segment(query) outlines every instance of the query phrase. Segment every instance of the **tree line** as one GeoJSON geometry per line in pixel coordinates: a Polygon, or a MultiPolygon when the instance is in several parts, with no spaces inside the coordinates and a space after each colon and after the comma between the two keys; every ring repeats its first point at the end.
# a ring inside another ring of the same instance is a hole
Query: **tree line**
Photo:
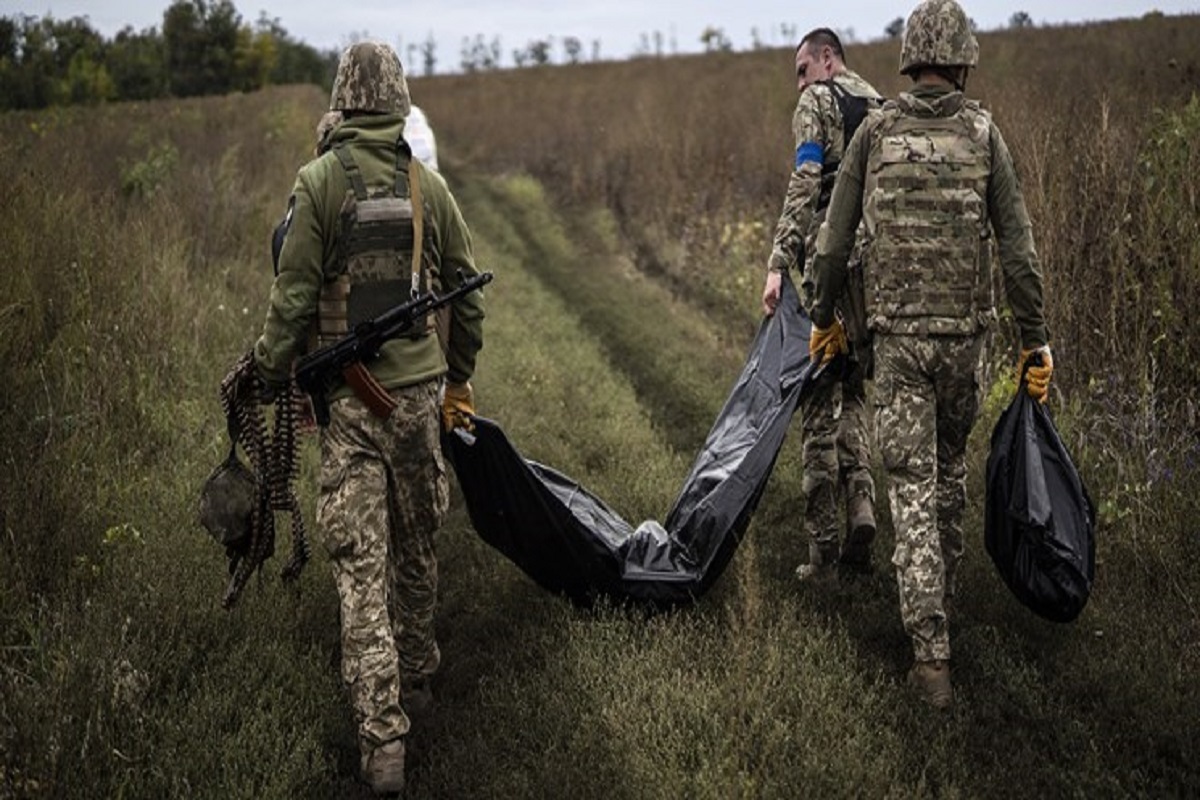
{"type": "Polygon", "coordinates": [[[0,17],[0,109],[35,109],[58,105],[194,96],[254,91],[270,84],[303,83],[329,84],[339,55],[335,51],[322,52],[290,36],[277,19],[263,14],[253,23],[245,22],[230,0],[176,0],[164,11],[162,26],[136,31],[128,25],[109,40],[98,33],[83,16],[64,20],[22,14],[0,17]]]}
{"type": "MultiPolygon", "coordinates": [[[[249,92],[274,84],[311,83],[328,87],[339,55],[335,50],[321,51],[290,36],[277,19],[262,12],[254,23],[245,22],[231,0],[176,0],[164,11],[162,25],[138,31],[128,25],[109,40],[92,28],[85,16],[64,20],[20,14],[0,18],[0,110],[45,108],[49,106],[249,92]]],[[[459,67],[466,73],[502,68],[503,51],[499,37],[462,38],[459,67]]],[[[512,51],[512,65],[519,67],[553,64],[555,37],[544,37],[512,51]]],[[[437,43],[432,34],[422,43],[408,43],[406,66],[432,76],[437,66],[437,43]]],[[[632,58],[663,57],[667,40],[661,32],[643,33],[632,58]]],[[[722,28],[707,26],[699,38],[706,52],[730,51],[733,44],[722,28]]],[[[577,64],[586,58],[588,48],[578,37],[566,36],[559,41],[563,64],[577,64]]],[[[1034,23],[1026,12],[1016,12],[1009,21],[1010,27],[1029,27],[1034,23]]],[[[902,36],[905,19],[898,17],[885,28],[887,38],[902,36]]],[[[796,39],[797,26],[783,23],[778,30],[786,43],[796,39]]],[[[752,50],[767,46],[758,28],[751,29],[752,50]]],[[[590,41],[590,60],[600,61],[600,40],[590,41]]],[[[840,32],[846,44],[857,40],[852,29],[840,32]]],[[[672,31],[668,51],[679,51],[672,31]]]]}

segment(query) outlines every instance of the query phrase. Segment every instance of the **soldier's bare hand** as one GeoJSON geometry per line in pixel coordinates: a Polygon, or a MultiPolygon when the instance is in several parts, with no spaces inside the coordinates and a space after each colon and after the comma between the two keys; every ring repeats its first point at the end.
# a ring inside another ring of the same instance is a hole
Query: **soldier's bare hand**
{"type": "Polygon", "coordinates": [[[762,297],[762,309],[765,316],[772,316],[777,308],[780,299],[781,283],[781,275],[778,271],[770,270],[767,275],[762,297]]]}

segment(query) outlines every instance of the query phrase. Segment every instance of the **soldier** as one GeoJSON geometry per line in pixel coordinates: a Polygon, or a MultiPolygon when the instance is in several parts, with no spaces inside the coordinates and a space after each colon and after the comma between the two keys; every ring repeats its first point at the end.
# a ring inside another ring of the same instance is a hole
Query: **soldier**
{"type": "MultiPolygon", "coordinates": [[[[329,394],[331,422],[321,433],[321,471],[317,518],[330,558],[340,600],[342,676],[349,686],[360,746],[362,777],[378,794],[399,792],[404,782],[404,739],[414,707],[431,703],[429,681],[441,661],[433,627],[437,586],[435,536],[448,505],[448,484],[439,441],[439,395],[442,391],[441,420],[447,429],[469,425],[474,402],[469,382],[482,341],[483,297],[475,291],[454,304],[442,344],[432,317],[410,335],[386,343],[380,354],[329,394]]],[[[421,291],[451,289],[475,273],[470,233],[442,177],[415,161],[400,137],[411,100],[396,52],[384,44],[365,42],[348,47],[340,58],[329,106],[344,118],[328,131],[321,155],[301,168],[294,186],[264,328],[254,350],[261,386],[269,394],[286,384],[292,362],[315,330],[318,345],[336,340],[349,329],[421,291]]]]}
{"type": "MultiPolygon", "coordinates": [[[[874,484],[870,469],[870,422],[864,390],[865,363],[854,357],[845,371],[826,370],[802,403],[804,523],[809,545],[809,561],[796,569],[801,580],[830,576],[837,562],[863,571],[869,568],[872,542],[876,531],[873,508],[874,484]],[[839,493],[845,497],[847,530],[844,546],[840,546],[839,493]]],[[[824,215],[844,149],[868,111],[883,101],[872,86],[846,66],[840,38],[829,28],[818,28],[805,35],[795,51],[797,86],[800,94],[792,121],[796,145],[795,164],[776,231],[762,299],[764,314],[771,315],[779,302],[781,274],[794,265],[804,270],[801,288],[804,305],[811,313],[812,285],[810,266],[811,244],[824,215]]],[[[838,304],[843,313],[851,312],[843,296],[838,304]]]]}
{"type": "Polygon", "coordinates": [[[1010,153],[989,114],[962,95],[969,69],[977,65],[978,45],[964,10],[953,0],[925,0],[908,18],[899,67],[915,84],[864,123],[848,147],[825,222],[818,235],[811,354],[826,359],[845,347],[845,332],[835,313],[835,302],[848,278],[846,267],[860,219],[865,221],[864,277],[869,324],[874,333],[877,435],[887,475],[895,536],[893,560],[898,579],[901,616],[916,656],[908,681],[925,701],[944,708],[953,701],[949,664],[951,653],[946,608],[957,592],[956,577],[963,550],[962,516],[965,504],[965,445],[978,411],[983,333],[994,317],[989,238],[995,236],[1009,304],[1021,334],[1020,368],[1030,362],[1028,392],[1044,402],[1053,367],[1043,313],[1042,273],[1010,153]]]}

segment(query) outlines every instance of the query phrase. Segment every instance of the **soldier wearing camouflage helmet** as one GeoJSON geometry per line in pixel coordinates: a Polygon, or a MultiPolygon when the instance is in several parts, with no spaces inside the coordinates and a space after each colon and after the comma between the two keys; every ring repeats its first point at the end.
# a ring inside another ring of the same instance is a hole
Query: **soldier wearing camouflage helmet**
{"type": "Polygon", "coordinates": [[[865,223],[865,301],[875,343],[877,440],[887,474],[895,538],[893,561],[898,579],[901,618],[915,650],[909,681],[921,698],[939,708],[951,705],[949,609],[958,590],[957,575],[962,556],[967,437],[977,417],[984,332],[994,317],[990,255],[994,238],[1008,302],[1021,335],[1020,367],[1028,367],[1028,392],[1044,402],[1053,368],[1043,310],[1042,273],[1026,209],[1008,147],[989,114],[963,95],[969,69],[978,63],[978,45],[965,12],[954,0],[926,0],[909,16],[899,66],[915,85],[866,121],[849,145],[833,193],[828,216],[818,235],[811,354],[826,359],[845,347],[845,333],[834,313],[834,303],[846,281],[846,265],[860,220],[865,223]]]}
{"type": "MultiPolygon", "coordinates": [[[[433,626],[437,592],[435,537],[448,505],[448,483],[440,446],[440,427],[469,426],[474,404],[469,381],[482,343],[483,296],[473,291],[454,304],[448,320],[423,324],[410,334],[387,342],[380,353],[329,393],[330,421],[321,433],[321,469],[317,519],[331,562],[340,601],[342,677],[349,686],[360,746],[362,776],[377,794],[400,791],[404,781],[404,741],[414,709],[430,703],[429,682],[441,661],[433,626]]],[[[290,201],[265,325],[253,351],[262,381],[276,389],[286,384],[293,360],[310,346],[334,342],[355,326],[408,299],[415,292],[451,290],[476,273],[469,230],[442,177],[413,158],[401,135],[411,100],[396,52],[384,44],[365,42],[346,48],[339,63],[318,156],[299,170],[290,201]]]]}
{"type": "MultiPolygon", "coordinates": [[[[796,569],[797,576],[804,581],[828,580],[838,563],[860,570],[868,570],[876,527],[874,516],[875,485],[870,470],[870,418],[864,386],[868,365],[856,356],[845,371],[825,370],[802,400],[804,525],[808,541],[809,561],[796,569]],[[846,502],[845,536],[840,535],[839,496],[846,502]]],[[[817,28],[802,37],[794,56],[799,95],[792,123],[795,145],[795,161],[774,239],[762,298],[764,314],[773,314],[779,301],[782,273],[795,266],[802,273],[801,292],[806,309],[812,311],[811,246],[828,204],[832,187],[847,143],[868,112],[882,104],[882,98],[870,84],[847,67],[840,38],[830,28],[817,28]]],[[[839,308],[849,314],[848,304],[840,297],[839,308]]]]}

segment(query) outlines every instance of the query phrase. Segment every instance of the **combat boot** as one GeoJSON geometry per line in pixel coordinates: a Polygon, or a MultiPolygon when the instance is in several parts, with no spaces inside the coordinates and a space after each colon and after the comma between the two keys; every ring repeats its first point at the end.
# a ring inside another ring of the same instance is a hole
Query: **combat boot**
{"type": "Polygon", "coordinates": [[[430,679],[426,677],[411,679],[401,679],[401,702],[405,712],[410,717],[425,717],[433,711],[434,699],[430,679]]]}
{"type": "Polygon", "coordinates": [[[847,502],[847,538],[841,554],[840,564],[858,571],[868,572],[871,567],[872,544],[876,534],[876,526],[872,502],[868,494],[859,492],[851,496],[847,502]]]}
{"type": "Polygon", "coordinates": [[[948,709],[953,701],[953,690],[951,685],[949,664],[947,660],[916,661],[908,674],[908,683],[917,693],[921,700],[938,709],[948,709]]]}
{"type": "Polygon", "coordinates": [[[361,769],[363,779],[376,795],[392,795],[400,793],[403,789],[405,780],[405,747],[402,739],[396,739],[376,747],[367,755],[363,757],[361,769]]]}
{"type": "Polygon", "coordinates": [[[836,566],[838,559],[836,542],[831,546],[822,546],[815,544],[810,544],[809,553],[809,562],[798,566],[795,573],[799,581],[815,586],[825,586],[837,579],[836,566]]]}

